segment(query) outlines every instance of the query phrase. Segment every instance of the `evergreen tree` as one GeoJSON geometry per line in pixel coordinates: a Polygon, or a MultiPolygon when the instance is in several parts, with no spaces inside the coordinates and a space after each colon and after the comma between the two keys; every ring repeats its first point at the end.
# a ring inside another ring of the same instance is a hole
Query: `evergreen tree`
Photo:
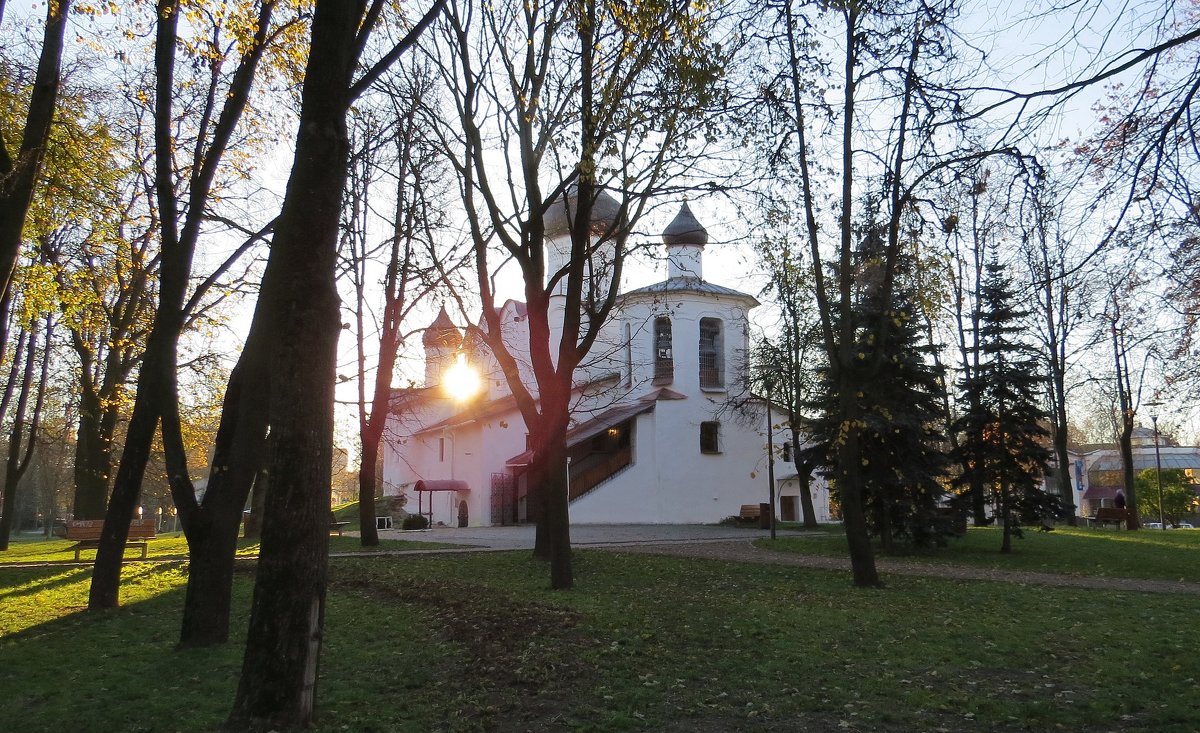
{"type": "Polygon", "coordinates": [[[978,347],[981,351],[980,367],[976,373],[960,382],[963,404],[978,405],[978,409],[969,409],[954,425],[963,435],[954,457],[969,468],[957,479],[961,486],[968,484],[973,472],[991,487],[995,505],[1004,526],[1001,552],[1011,552],[1011,535],[1020,533],[1018,518],[1036,516],[1053,510],[1051,498],[1041,489],[1050,453],[1045,443],[1049,433],[1043,426],[1049,417],[1042,407],[1040,392],[1044,384],[1036,353],[1019,339],[1027,312],[1017,308],[1015,292],[999,263],[989,262],[981,293],[978,347]]]}
{"type": "MultiPolygon", "coordinates": [[[[945,424],[941,381],[920,325],[913,274],[916,264],[911,256],[901,256],[891,304],[884,304],[879,297],[879,285],[883,277],[883,231],[869,226],[856,254],[856,280],[859,290],[851,317],[855,319],[859,359],[850,369],[864,364],[862,389],[854,395],[861,416],[863,499],[871,532],[879,537],[883,549],[890,550],[898,537],[923,545],[941,541],[935,509],[945,490],[941,482],[947,467],[940,426],[945,424]],[[865,365],[876,359],[883,366],[876,378],[865,379],[865,365]]],[[[831,468],[842,426],[836,425],[832,370],[823,369],[818,397],[812,404],[819,416],[809,423],[815,443],[809,450],[824,465],[831,468]]]]}

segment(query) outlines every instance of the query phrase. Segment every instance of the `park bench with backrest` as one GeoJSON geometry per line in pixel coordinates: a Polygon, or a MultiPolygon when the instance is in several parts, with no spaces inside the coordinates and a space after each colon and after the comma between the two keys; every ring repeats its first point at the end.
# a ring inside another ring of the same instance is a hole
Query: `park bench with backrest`
{"type": "Polygon", "coordinates": [[[330,526],[329,528],[331,532],[336,532],[338,536],[342,536],[343,529],[351,523],[348,521],[339,521],[335,513],[331,512],[330,515],[330,526]]]}
{"type": "MultiPolygon", "coordinates": [[[[104,520],[68,520],[65,525],[65,539],[77,542],[67,550],[73,550],[75,554],[75,561],[79,561],[81,551],[85,549],[93,549],[99,546],[101,533],[104,525],[104,520]]],[[[148,541],[156,538],[156,519],[135,519],[130,523],[126,546],[141,546],[141,558],[147,558],[148,541]]]]}
{"type": "Polygon", "coordinates": [[[747,504],[740,507],[739,519],[745,521],[756,521],[760,519],[761,515],[761,508],[760,504],[747,504]]]}
{"type": "Polygon", "coordinates": [[[1129,512],[1128,508],[1108,507],[1103,507],[1098,509],[1096,515],[1092,518],[1092,522],[1102,526],[1110,523],[1115,524],[1118,529],[1123,525],[1128,526],[1129,512]]]}

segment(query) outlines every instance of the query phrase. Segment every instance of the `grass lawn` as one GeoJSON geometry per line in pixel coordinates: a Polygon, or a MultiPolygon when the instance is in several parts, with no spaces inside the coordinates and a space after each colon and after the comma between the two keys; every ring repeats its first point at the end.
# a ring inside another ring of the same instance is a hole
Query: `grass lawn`
{"type": "MultiPolygon", "coordinates": [[[[994,731],[1045,730],[1196,731],[1200,668],[1194,637],[1195,597],[894,577],[886,590],[854,590],[841,572],[614,553],[577,551],[575,591],[549,592],[546,568],[523,553],[371,557],[333,560],[319,692],[319,731],[994,731]]],[[[236,589],[236,641],[221,649],[174,651],[184,578],[179,564],[130,564],[121,609],[92,615],[80,612],[87,596],[87,568],[0,569],[0,731],[211,731],[228,711],[236,684],[252,579],[250,564],[241,566],[236,589]]]]}
{"type": "MultiPolygon", "coordinates": [[[[971,527],[963,538],[952,539],[947,547],[927,550],[900,550],[892,556],[909,560],[936,563],[948,563],[990,568],[1097,576],[1108,576],[1200,582],[1200,530],[1141,530],[1133,532],[1111,529],[1092,529],[1061,526],[1052,532],[1025,531],[1024,539],[1013,539],[1013,552],[1007,556],[999,553],[1003,531],[994,527],[971,527]]],[[[846,557],[847,547],[844,534],[839,525],[835,531],[820,535],[756,540],[756,546],[778,551],[846,557]]]]}
{"type": "MultiPolygon", "coordinates": [[[[13,538],[8,551],[0,552],[0,567],[6,564],[20,564],[36,562],[74,562],[73,541],[55,538],[51,540],[20,538],[13,538]]],[[[363,548],[358,537],[342,536],[330,536],[330,552],[378,552],[419,549],[442,549],[458,546],[444,543],[398,540],[381,540],[377,547],[363,548]]],[[[149,542],[146,555],[150,559],[187,559],[187,544],[182,532],[158,534],[156,539],[149,542]]],[[[239,539],[238,556],[244,557],[257,556],[259,547],[258,540],[239,539]]],[[[132,547],[126,549],[126,560],[140,560],[141,549],[132,547]]],[[[81,560],[93,561],[97,550],[86,549],[81,554],[81,560]]]]}

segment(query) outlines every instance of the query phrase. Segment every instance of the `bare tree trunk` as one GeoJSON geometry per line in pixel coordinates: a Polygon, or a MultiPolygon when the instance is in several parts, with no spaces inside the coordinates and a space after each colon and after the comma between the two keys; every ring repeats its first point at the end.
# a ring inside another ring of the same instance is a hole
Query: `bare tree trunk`
{"type": "Polygon", "coordinates": [[[347,173],[349,147],[345,120],[357,50],[356,30],[362,17],[363,3],[318,0],[312,19],[312,39],[302,95],[302,107],[294,161],[264,280],[266,307],[255,313],[273,327],[270,420],[273,446],[271,488],[267,496],[261,550],[241,677],[227,727],[233,729],[306,727],[313,719],[325,599],[333,428],[333,394],[340,315],[334,276],[342,193],[347,173]]]}
{"type": "Polygon", "coordinates": [[[42,48],[16,159],[9,157],[4,131],[0,128],[0,358],[6,349],[12,298],[13,277],[19,260],[24,226],[44,157],[60,85],[61,59],[70,0],[45,3],[47,11],[42,48]]]}
{"type": "Polygon", "coordinates": [[[1121,421],[1121,429],[1119,437],[1119,445],[1122,462],[1122,474],[1125,491],[1126,509],[1128,513],[1127,528],[1133,530],[1140,529],[1140,519],[1138,515],[1132,447],[1132,434],[1134,427],[1135,412],[1128,365],[1125,355],[1123,340],[1117,324],[1120,316],[1117,310],[1114,315],[1111,328],[1121,421]]]}
{"type": "Polygon", "coordinates": [[[859,433],[857,429],[851,428],[847,433],[842,449],[838,454],[838,488],[841,501],[843,521],[851,562],[854,585],[861,587],[878,587],[882,585],[877,572],[866,522],[861,493],[861,474],[859,469],[861,457],[859,433]]]}
{"type": "MultiPolygon", "coordinates": [[[[181,510],[189,546],[189,563],[201,571],[189,574],[180,638],[182,646],[201,646],[223,643],[228,639],[230,587],[237,533],[248,494],[263,462],[263,455],[267,451],[268,355],[263,352],[270,347],[269,337],[253,326],[227,388],[207,487],[202,504],[183,494],[187,485],[171,486],[181,510]],[[213,606],[218,600],[223,604],[218,611],[213,606]],[[220,553],[217,557],[206,553],[220,553]]],[[[256,321],[262,308],[256,307],[256,321]]],[[[179,447],[172,454],[182,452],[179,447]]]]}
{"type": "Polygon", "coordinates": [[[188,576],[181,626],[180,647],[201,647],[227,642],[230,622],[233,568],[237,545],[237,525],[215,516],[211,511],[193,516],[187,534],[189,553],[188,576]]]}
{"type": "MultiPolygon", "coordinates": [[[[1054,406],[1054,419],[1052,427],[1052,434],[1054,453],[1059,469],[1057,480],[1058,490],[1065,503],[1065,509],[1069,512],[1068,520],[1069,526],[1075,526],[1077,522],[1077,509],[1074,499],[1074,491],[1070,478],[1072,466],[1068,449],[1068,438],[1067,417],[1065,405],[1063,399],[1056,399],[1054,406]]],[[[1061,374],[1056,372],[1053,380],[1060,385],[1053,388],[1057,390],[1061,390],[1061,374]]],[[[1059,391],[1060,395],[1065,397],[1065,391],[1059,391]]]]}
{"type": "MultiPolygon", "coordinates": [[[[118,604],[121,564],[130,520],[139,496],[153,440],[160,419],[172,493],[186,535],[193,516],[201,511],[189,476],[180,433],[176,376],[178,339],[185,323],[185,305],[193,257],[202,219],[218,167],[249,98],[256,69],[265,48],[274,2],[261,3],[253,42],[234,74],[205,152],[197,149],[195,158],[202,163],[191,172],[188,214],[181,229],[179,225],[180,208],[171,153],[175,147],[172,107],[179,7],[178,0],[158,0],[155,53],[155,186],[158,199],[162,245],[158,304],[139,375],[137,394],[102,532],[89,599],[89,609],[113,607],[118,604]]],[[[210,483],[205,496],[206,504],[220,505],[212,521],[231,522],[235,534],[251,478],[245,478],[245,491],[235,482],[234,497],[222,496],[224,472],[240,478],[245,464],[252,478],[258,464],[257,444],[226,427],[226,411],[236,416],[255,412],[245,407],[229,410],[240,394],[266,399],[258,381],[242,390],[235,389],[233,375],[225,399],[210,483]],[[225,458],[223,446],[232,445],[251,457],[236,465],[215,461],[225,458]]],[[[194,634],[185,623],[180,643],[194,646],[198,639],[225,639],[228,631],[208,627],[194,634]]],[[[221,615],[185,613],[185,617],[203,623],[220,620],[221,615]]],[[[254,350],[249,342],[239,360],[239,367],[254,350]]],[[[190,550],[190,561],[206,567],[219,561],[199,561],[190,550]]],[[[224,545],[204,540],[204,547],[220,547],[224,545]]],[[[212,576],[189,576],[189,583],[212,576]]],[[[188,598],[200,597],[189,589],[188,598]]],[[[228,526],[218,532],[224,537],[228,526]]]]}
{"type": "Polygon", "coordinates": [[[154,345],[152,332],[143,363],[139,383],[139,395],[143,389],[147,391],[145,398],[136,400],[126,433],[126,441],[104,520],[89,592],[88,611],[116,607],[119,602],[120,573],[128,531],[140,495],[142,478],[148,461],[154,434],[158,424],[158,403],[150,394],[158,395],[161,368],[156,362],[161,357],[154,345]]]}
{"type": "MultiPolygon", "coordinates": [[[[47,317],[45,333],[45,342],[39,381],[35,382],[35,366],[37,358],[37,336],[32,331],[28,335],[28,349],[24,351],[25,361],[16,405],[12,420],[4,471],[3,502],[0,511],[0,551],[8,551],[11,532],[15,519],[16,501],[18,484],[29,468],[37,440],[48,375],[51,322],[47,317]],[[31,392],[34,404],[30,413],[30,402],[31,392]]],[[[13,366],[15,372],[22,350],[18,348],[18,354],[13,366]]]]}
{"type": "Polygon", "coordinates": [[[878,530],[881,550],[885,553],[891,553],[894,548],[892,527],[890,517],[890,508],[885,497],[881,496],[877,498],[874,506],[875,510],[876,525],[878,530]]]}
{"type": "Polygon", "coordinates": [[[1007,478],[1002,478],[1000,492],[1000,509],[1002,517],[1003,529],[1001,553],[1007,554],[1012,552],[1012,543],[1011,536],[1012,532],[1011,521],[1010,498],[1010,488],[1007,478]]]}
{"type": "MultiPolygon", "coordinates": [[[[361,545],[366,547],[379,545],[378,526],[375,509],[375,491],[377,475],[377,463],[382,432],[382,428],[371,435],[363,434],[358,481],[359,487],[359,502],[361,545]]],[[[382,413],[378,413],[380,417],[380,429],[386,416],[386,405],[382,413]]]]}
{"type": "Polygon", "coordinates": [[[547,554],[550,565],[551,587],[557,590],[568,589],[573,586],[573,574],[570,539],[569,496],[566,435],[567,429],[567,409],[565,403],[561,409],[555,410],[546,416],[550,422],[545,453],[546,471],[543,484],[545,515],[537,526],[544,527],[547,554]]]}
{"type": "Polygon", "coordinates": [[[792,430],[792,454],[797,457],[794,463],[800,488],[800,495],[804,529],[815,529],[819,528],[812,497],[811,484],[811,475],[814,468],[814,463],[802,461],[798,458],[800,451],[800,440],[798,431],[792,430]]]}
{"type": "MultiPolygon", "coordinates": [[[[112,469],[112,454],[111,445],[105,441],[101,425],[103,408],[101,399],[94,388],[85,384],[80,394],[78,425],[76,436],[74,471],[74,493],[73,512],[76,519],[103,519],[107,507],[110,473],[112,469]]],[[[87,369],[85,365],[83,380],[88,380],[87,369]]]]}

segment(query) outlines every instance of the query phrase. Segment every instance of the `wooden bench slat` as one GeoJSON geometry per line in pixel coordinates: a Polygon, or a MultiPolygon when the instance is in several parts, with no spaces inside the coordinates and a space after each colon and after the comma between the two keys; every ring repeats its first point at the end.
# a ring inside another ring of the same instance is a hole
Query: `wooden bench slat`
{"type": "MultiPolygon", "coordinates": [[[[105,520],[68,520],[65,526],[64,539],[76,541],[76,544],[67,549],[74,551],[75,561],[79,561],[81,551],[98,547],[105,520]]],[[[157,523],[155,519],[136,519],[131,521],[127,538],[126,546],[141,546],[141,559],[147,558],[148,541],[156,538],[157,523]]]]}

